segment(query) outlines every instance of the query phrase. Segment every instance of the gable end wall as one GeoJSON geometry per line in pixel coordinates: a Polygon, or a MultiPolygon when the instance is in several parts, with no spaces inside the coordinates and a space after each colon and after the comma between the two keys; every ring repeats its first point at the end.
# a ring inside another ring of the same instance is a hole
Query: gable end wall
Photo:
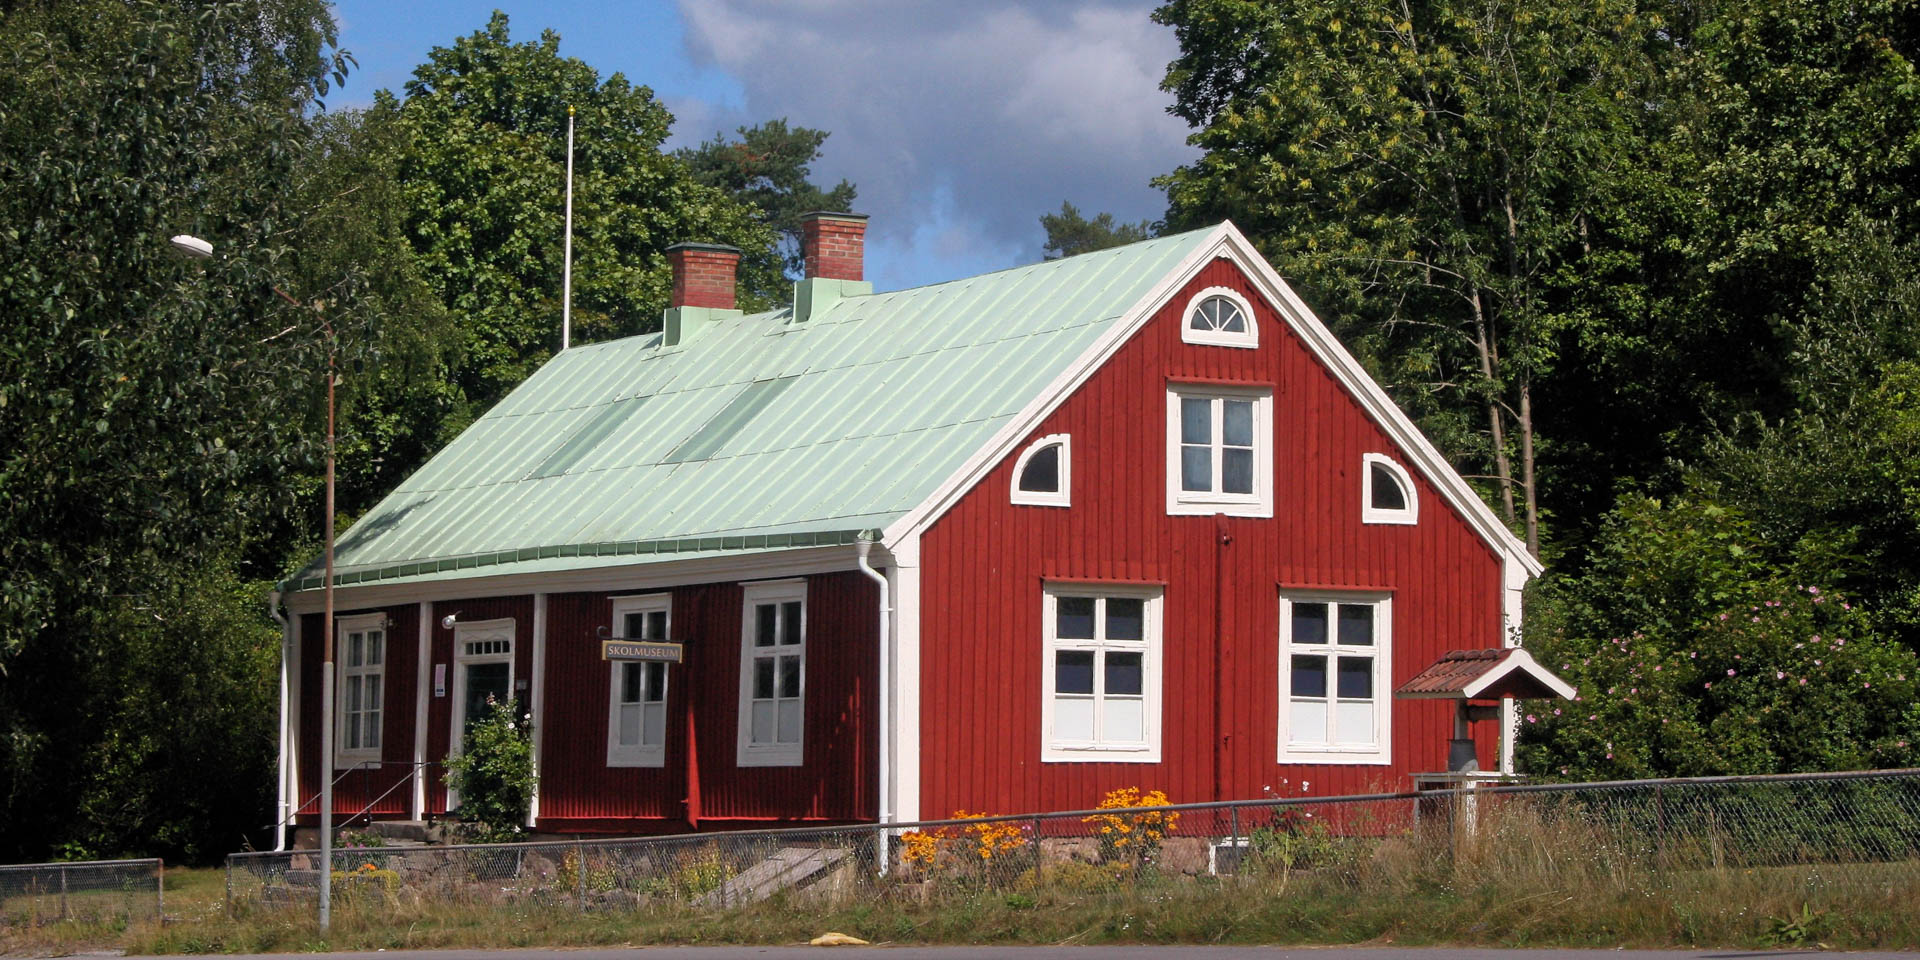
{"type": "MultiPolygon", "coordinates": [[[[1392,591],[1394,660],[1390,690],[1451,648],[1500,646],[1502,563],[1297,338],[1237,266],[1223,258],[1211,263],[922,535],[921,816],[942,816],[955,809],[1007,812],[1091,807],[1113,787],[1164,788],[1175,802],[1260,797],[1265,787],[1321,795],[1407,789],[1410,774],[1444,769],[1452,706],[1438,701],[1392,703],[1392,765],[1282,766],[1277,763],[1279,595],[1282,586],[1392,591]],[[1042,584],[1048,580],[1164,583],[1162,763],[1041,763],[1042,584]],[[1166,386],[1179,380],[1267,384],[1274,392],[1274,518],[1268,519],[1166,515],[1166,386]],[[1192,295],[1211,285],[1238,289],[1255,307],[1261,339],[1258,350],[1183,343],[1180,316],[1192,295]],[[1073,435],[1071,508],[1010,505],[1013,464],[1029,442],[1055,432],[1073,435]],[[1362,454],[1385,452],[1414,471],[1421,515],[1417,526],[1363,525],[1360,516],[1362,454]],[[1222,763],[1216,771],[1214,718],[1217,699],[1222,763]],[[1214,664],[1216,613],[1223,652],[1214,664]]],[[[1483,767],[1495,765],[1492,724],[1477,728],[1483,767]]]]}

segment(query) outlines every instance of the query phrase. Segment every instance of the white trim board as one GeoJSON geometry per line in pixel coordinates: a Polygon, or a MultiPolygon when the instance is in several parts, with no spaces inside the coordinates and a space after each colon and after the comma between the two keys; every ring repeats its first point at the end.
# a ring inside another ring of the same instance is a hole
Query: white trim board
{"type": "MultiPolygon", "coordinates": [[[[428,601],[447,601],[568,592],[608,592],[643,593],[676,586],[788,577],[856,570],[855,549],[851,544],[742,554],[738,556],[708,557],[534,573],[509,574],[417,583],[336,586],[336,606],[345,609],[384,607],[428,601]]],[[[322,591],[318,588],[285,595],[290,612],[318,612],[322,605],[322,591]]]]}
{"type": "Polygon", "coordinates": [[[1506,527],[1287,284],[1231,221],[1223,223],[1124,313],[1117,322],[918,505],[886,528],[882,541],[890,546],[928,528],[997,465],[1152,319],[1157,312],[1216,258],[1230,259],[1255,284],[1292,331],[1420,471],[1499,557],[1519,565],[1530,577],[1545,568],[1506,527]]]}

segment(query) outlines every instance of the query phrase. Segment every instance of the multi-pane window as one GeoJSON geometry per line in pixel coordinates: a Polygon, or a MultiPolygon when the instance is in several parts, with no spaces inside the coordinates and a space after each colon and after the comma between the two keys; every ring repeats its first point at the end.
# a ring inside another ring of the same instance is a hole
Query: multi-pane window
{"type": "Polygon", "coordinates": [[[344,618],[337,621],[338,674],[336,750],[339,760],[353,761],[378,759],[381,747],[386,641],[384,617],[377,616],[344,618]]]}
{"type": "Polygon", "coordinates": [[[1169,392],[1169,512],[1182,514],[1213,513],[1259,516],[1271,516],[1272,425],[1270,391],[1214,390],[1197,388],[1177,388],[1169,392]]]}
{"type": "Polygon", "coordinates": [[[737,757],[739,765],[800,765],[803,761],[805,666],[805,584],[804,580],[748,584],[744,589],[740,726],[737,757]]]}
{"type": "Polygon", "coordinates": [[[1044,760],[1158,761],[1160,741],[1160,596],[1158,590],[1062,584],[1049,586],[1045,594],[1045,660],[1043,670],[1044,760]]]}
{"type": "Polygon", "coordinates": [[[1379,763],[1388,761],[1390,600],[1379,596],[1305,594],[1281,598],[1281,714],[1279,745],[1280,761],[1379,763]]]}
{"type": "MultiPolygon", "coordinates": [[[[667,714],[668,664],[663,662],[613,661],[607,760],[608,766],[663,766],[667,714]]],[[[652,596],[615,599],[612,607],[616,632],[620,639],[670,643],[670,594],[652,596]]]]}
{"type": "Polygon", "coordinates": [[[1258,346],[1257,329],[1250,303],[1238,292],[1226,287],[1211,287],[1197,293],[1189,302],[1182,330],[1182,339],[1189,343],[1252,348],[1258,346]]]}

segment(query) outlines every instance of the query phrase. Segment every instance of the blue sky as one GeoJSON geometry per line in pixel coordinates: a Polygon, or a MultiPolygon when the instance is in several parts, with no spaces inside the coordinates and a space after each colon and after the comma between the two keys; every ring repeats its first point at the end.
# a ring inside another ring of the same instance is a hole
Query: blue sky
{"type": "Polygon", "coordinates": [[[1157,219],[1165,200],[1147,181],[1195,157],[1156,83],[1176,51],[1171,31],[1150,23],[1151,0],[983,0],[958,5],[940,0],[491,0],[334,0],[343,45],[360,66],[330,106],[364,105],[378,88],[399,91],[429,49],[481,28],[496,7],[508,13],[515,41],[531,40],[548,27],[561,34],[561,53],[652,88],[677,117],[670,147],[691,144],[742,125],[779,117],[832,133],[814,170],[816,181],[851,180],[860,191],[856,209],[871,216],[867,275],[883,290],[946,280],[1038,260],[1044,235],[1036,219],[1068,199],[1089,213],[1107,209],[1125,220],[1157,219]]]}

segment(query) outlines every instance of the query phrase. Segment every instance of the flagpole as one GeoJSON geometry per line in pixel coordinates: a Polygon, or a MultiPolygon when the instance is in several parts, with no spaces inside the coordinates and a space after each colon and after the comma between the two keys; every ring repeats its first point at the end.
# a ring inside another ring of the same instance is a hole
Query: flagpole
{"type": "Polygon", "coordinates": [[[571,247],[573,195],[574,110],[570,104],[568,113],[567,167],[566,182],[564,258],[563,273],[563,312],[562,351],[570,347],[571,277],[571,247]]]}

